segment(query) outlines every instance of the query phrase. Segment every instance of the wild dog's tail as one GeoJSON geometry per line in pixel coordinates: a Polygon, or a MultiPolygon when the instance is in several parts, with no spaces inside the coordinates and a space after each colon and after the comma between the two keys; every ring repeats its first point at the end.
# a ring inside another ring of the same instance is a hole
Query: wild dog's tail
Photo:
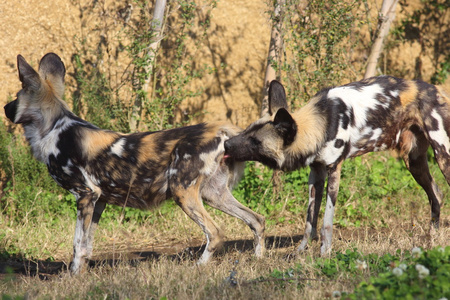
{"type": "Polygon", "coordinates": [[[440,86],[436,86],[436,92],[434,97],[424,105],[421,113],[429,141],[434,151],[435,157],[441,170],[450,186],[450,98],[448,93],[440,86]]]}

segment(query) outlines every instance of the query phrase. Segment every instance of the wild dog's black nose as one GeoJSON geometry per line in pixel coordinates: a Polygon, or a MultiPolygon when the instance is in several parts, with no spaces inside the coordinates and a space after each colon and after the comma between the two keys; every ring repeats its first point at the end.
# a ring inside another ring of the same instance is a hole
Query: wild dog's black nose
{"type": "Polygon", "coordinates": [[[13,122],[14,122],[15,117],[16,113],[17,105],[17,100],[15,100],[5,105],[4,108],[6,117],[13,122]]]}

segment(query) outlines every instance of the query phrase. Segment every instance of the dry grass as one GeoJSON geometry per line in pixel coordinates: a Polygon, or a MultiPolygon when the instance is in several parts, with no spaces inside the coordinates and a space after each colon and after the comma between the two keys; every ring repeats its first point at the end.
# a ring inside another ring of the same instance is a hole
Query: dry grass
{"type": "MultiPolygon", "coordinates": [[[[200,267],[195,264],[195,258],[199,255],[204,239],[202,231],[177,207],[173,212],[159,217],[151,224],[138,224],[131,222],[124,224],[101,222],[96,237],[93,259],[89,271],[81,276],[72,277],[67,271],[71,258],[74,223],[73,218],[49,220],[49,216],[42,216],[41,220],[25,220],[20,224],[14,224],[8,221],[4,215],[0,215],[0,249],[13,249],[22,260],[0,257],[0,295],[24,296],[28,299],[188,299],[319,299],[330,297],[334,290],[351,292],[358,283],[371,275],[371,270],[355,273],[342,272],[330,278],[320,274],[315,261],[319,253],[320,242],[313,242],[307,251],[294,260],[287,260],[286,256],[293,252],[301,237],[304,227],[304,212],[299,215],[282,212],[286,218],[284,222],[267,226],[267,253],[260,261],[253,256],[252,235],[248,227],[240,221],[220,213],[213,214],[218,223],[226,230],[226,241],[223,248],[208,266],[200,267]],[[275,270],[284,271],[301,265],[303,275],[288,280],[272,275],[275,270]]],[[[450,205],[443,206],[440,230],[429,235],[429,206],[422,193],[401,193],[398,199],[391,199],[395,207],[383,205],[371,212],[371,218],[360,227],[334,227],[332,257],[336,252],[356,249],[365,255],[372,253],[382,255],[411,249],[417,246],[425,248],[450,245],[450,205]],[[378,219],[383,219],[385,224],[374,225],[378,219]]],[[[449,199],[450,187],[440,185],[443,189],[445,199],[449,199]]],[[[271,219],[278,220],[281,215],[272,215],[271,219]]],[[[157,209],[154,214],[161,214],[157,209]]]]}
{"type": "MultiPolygon", "coordinates": [[[[267,233],[268,249],[264,258],[257,261],[252,254],[251,232],[241,222],[223,215],[216,216],[226,229],[227,237],[224,250],[217,254],[212,263],[204,267],[198,267],[193,259],[196,255],[203,241],[202,232],[178,210],[170,217],[163,217],[155,224],[148,226],[129,223],[124,225],[103,224],[97,232],[95,254],[90,270],[82,276],[73,277],[68,274],[67,267],[70,260],[73,224],[71,220],[62,221],[53,226],[43,224],[33,227],[28,224],[13,228],[1,225],[6,233],[5,241],[14,242],[17,247],[32,253],[39,259],[25,259],[21,262],[9,260],[1,263],[0,293],[34,299],[88,298],[93,299],[159,299],[165,297],[169,299],[274,299],[320,299],[329,297],[334,290],[351,291],[357,283],[370,275],[370,271],[358,275],[342,273],[332,279],[323,276],[319,276],[310,257],[317,257],[320,243],[314,242],[306,252],[293,261],[286,260],[286,256],[294,250],[303,228],[303,215],[294,220],[296,225],[281,224],[270,226],[267,233]],[[275,270],[286,271],[299,263],[307,276],[290,281],[269,276],[275,270]],[[44,260],[50,256],[54,258],[53,262],[44,260]]],[[[364,254],[373,253],[381,254],[394,253],[397,249],[408,250],[415,246],[428,247],[449,245],[450,229],[450,215],[447,207],[443,212],[442,228],[432,236],[428,234],[428,203],[422,203],[419,208],[420,217],[412,228],[410,217],[392,218],[387,227],[373,228],[335,228],[333,252],[356,248],[364,254]]]]}

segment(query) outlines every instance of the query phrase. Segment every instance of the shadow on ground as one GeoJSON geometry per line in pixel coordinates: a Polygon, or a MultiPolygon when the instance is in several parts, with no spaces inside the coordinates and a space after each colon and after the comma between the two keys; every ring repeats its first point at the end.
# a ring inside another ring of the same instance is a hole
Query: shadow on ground
{"type": "MultiPolygon", "coordinates": [[[[120,263],[127,262],[131,265],[136,265],[138,262],[156,260],[162,256],[175,260],[195,260],[200,256],[204,249],[205,245],[200,241],[193,241],[191,245],[183,245],[179,244],[167,246],[156,246],[149,249],[138,249],[125,252],[109,253],[105,253],[95,256],[89,263],[90,267],[105,265],[114,265],[120,263]]],[[[0,260],[0,280],[10,275],[19,275],[33,277],[38,276],[41,280],[46,280],[62,272],[67,272],[69,268],[68,263],[62,261],[28,260],[19,260],[9,259],[5,261],[0,260]]],[[[296,236],[274,236],[266,237],[266,247],[271,249],[286,248],[293,246],[301,240],[302,236],[298,235],[296,236]]],[[[218,251],[215,255],[219,257],[225,253],[236,251],[242,252],[253,251],[253,240],[232,240],[224,242],[223,249],[218,251]]]]}

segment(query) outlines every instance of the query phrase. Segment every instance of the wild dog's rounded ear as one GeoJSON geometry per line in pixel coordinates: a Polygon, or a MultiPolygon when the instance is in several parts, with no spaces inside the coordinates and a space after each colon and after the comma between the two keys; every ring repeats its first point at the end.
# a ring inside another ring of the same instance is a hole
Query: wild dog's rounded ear
{"type": "Polygon", "coordinates": [[[60,57],[54,53],[46,53],[42,58],[39,64],[39,73],[45,78],[43,79],[47,79],[46,77],[50,75],[57,77],[64,81],[64,77],[66,74],[66,68],[60,57]]]}
{"type": "Polygon", "coordinates": [[[283,138],[285,146],[290,145],[295,139],[297,132],[297,125],[295,121],[292,117],[290,113],[284,108],[280,108],[277,112],[276,114],[273,122],[274,126],[283,138]]]}
{"type": "Polygon", "coordinates": [[[39,72],[42,78],[50,83],[59,96],[62,97],[64,92],[64,79],[66,71],[64,64],[59,56],[54,53],[46,53],[41,60],[39,66],[39,72]]]}
{"type": "Polygon", "coordinates": [[[24,57],[19,54],[17,57],[17,65],[19,74],[19,78],[22,83],[22,88],[30,88],[34,90],[40,89],[39,88],[41,83],[40,82],[39,74],[30,66],[24,58],[24,57]]]}
{"type": "Polygon", "coordinates": [[[280,108],[288,109],[288,105],[286,99],[286,95],[285,90],[283,86],[280,82],[274,80],[270,82],[269,91],[269,101],[268,99],[269,105],[269,114],[272,115],[277,112],[280,108]]]}

